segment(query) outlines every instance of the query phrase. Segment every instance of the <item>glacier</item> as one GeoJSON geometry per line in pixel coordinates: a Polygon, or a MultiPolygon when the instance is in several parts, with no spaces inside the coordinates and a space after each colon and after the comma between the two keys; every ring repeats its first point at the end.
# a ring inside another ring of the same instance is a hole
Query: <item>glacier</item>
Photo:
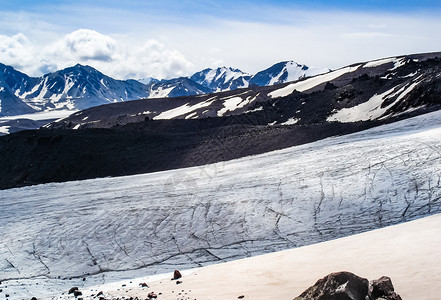
{"type": "Polygon", "coordinates": [[[317,243],[427,216],[441,212],[441,111],[428,114],[344,136],[335,137],[308,144],[235,160],[197,167],[131,176],[46,184],[0,191],[0,233],[0,281],[9,285],[13,299],[32,293],[36,280],[46,287],[47,296],[62,291],[86,277],[92,282],[117,280],[126,276],[149,275],[181,268],[197,267],[317,243]]]}

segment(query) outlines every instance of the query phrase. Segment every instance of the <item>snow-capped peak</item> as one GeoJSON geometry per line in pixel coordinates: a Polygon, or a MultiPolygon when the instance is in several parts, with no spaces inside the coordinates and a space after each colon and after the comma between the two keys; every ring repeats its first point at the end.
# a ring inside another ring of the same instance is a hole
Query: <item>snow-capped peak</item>
{"type": "Polygon", "coordinates": [[[229,67],[228,68],[224,66],[214,69],[209,68],[194,74],[189,78],[194,81],[210,89],[214,92],[222,91],[231,90],[248,86],[248,81],[251,77],[251,75],[240,70],[229,67]]]}
{"type": "Polygon", "coordinates": [[[250,85],[253,84],[263,86],[278,84],[286,82],[298,80],[305,77],[309,77],[325,73],[331,71],[326,68],[311,68],[305,65],[300,64],[294,61],[285,61],[276,64],[267,69],[260,72],[253,76],[250,81],[250,85]]]}

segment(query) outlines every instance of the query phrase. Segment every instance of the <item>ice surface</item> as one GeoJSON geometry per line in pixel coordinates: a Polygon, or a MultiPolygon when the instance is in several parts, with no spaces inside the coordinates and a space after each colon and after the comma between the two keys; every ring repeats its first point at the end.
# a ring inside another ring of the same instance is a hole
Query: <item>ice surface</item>
{"type": "Polygon", "coordinates": [[[217,164],[141,175],[47,184],[0,191],[0,233],[0,281],[16,282],[17,291],[35,288],[35,280],[43,280],[48,294],[78,281],[64,281],[56,278],[80,278],[86,274],[97,274],[92,278],[104,282],[120,280],[125,276],[143,276],[174,269],[195,267],[324,241],[414,219],[441,212],[441,111],[429,114],[350,135],[332,138],[305,145],[217,164]]]}
{"type": "Polygon", "coordinates": [[[20,119],[41,120],[58,119],[66,117],[78,111],[76,110],[47,110],[49,111],[40,112],[29,114],[18,115],[10,116],[0,117],[0,121],[4,121],[20,119]]]}

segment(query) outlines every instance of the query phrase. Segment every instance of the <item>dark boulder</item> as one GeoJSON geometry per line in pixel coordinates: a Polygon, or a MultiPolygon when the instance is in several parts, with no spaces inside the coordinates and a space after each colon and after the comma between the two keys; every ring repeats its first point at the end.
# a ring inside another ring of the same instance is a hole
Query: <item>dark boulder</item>
{"type": "Polygon", "coordinates": [[[370,289],[369,290],[371,299],[397,300],[401,300],[401,297],[397,294],[395,293],[394,288],[392,282],[390,278],[386,276],[383,276],[377,280],[373,280],[370,285],[370,289]]]}
{"type": "Polygon", "coordinates": [[[179,272],[181,271],[175,270],[174,273],[173,280],[176,280],[182,277],[181,273],[179,272]]]}
{"type": "Polygon", "coordinates": [[[379,279],[369,282],[366,278],[358,277],[357,275],[347,272],[339,272],[337,273],[332,273],[316,282],[316,284],[309,288],[296,298],[293,300],[402,300],[400,296],[395,293],[392,281],[389,277],[384,276],[379,279]]]}
{"type": "Polygon", "coordinates": [[[365,300],[368,293],[369,285],[369,281],[354,274],[347,272],[339,272],[330,274],[323,278],[317,281],[315,285],[309,288],[294,300],[365,300]]]}
{"type": "Polygon", "coordinates": [[[366,279],[349,272],[339,272],[330,274],[323,278],[317,281],[315,285],[307,289],[299,296],[293,300],[402,300],[400,296],[396,294],[390,278],[385,276],[384,276],[377,280],[373,280],[371,283],[366,279]]]}
{"type": "Polygon", "coordinates": [[[71,294],[75,292],[76,291],[78,291],[78,287],[73,287],[69,290],[68,294],[71,294]]]}

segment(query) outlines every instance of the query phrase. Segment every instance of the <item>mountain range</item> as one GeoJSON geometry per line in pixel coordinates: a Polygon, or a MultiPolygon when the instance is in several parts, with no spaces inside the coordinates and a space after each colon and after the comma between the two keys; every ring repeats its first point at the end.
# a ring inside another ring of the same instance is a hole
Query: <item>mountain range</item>
{"type": "Polygon", "coordinates": [[[25,114],[44,111],[65,109],[72,110],[78,110],[109,103],[146,98],[159,98],[197,95],[243,88],[253,85],[271,85],[301,78],[329,71],[329,69],[319,68],[311,69],[303,65],[290,61],[279,63],[252,76],[237,69],[223,67],[215,69],[206,69],[189,77],[183,77],[165,80],[158,80],[151,78],[138,80],[117,80],[105,75],[92,67],[78,64],[74,66],[38,77],[31,77],[8,66],[0,64],[0,117],[25,114]]]}

